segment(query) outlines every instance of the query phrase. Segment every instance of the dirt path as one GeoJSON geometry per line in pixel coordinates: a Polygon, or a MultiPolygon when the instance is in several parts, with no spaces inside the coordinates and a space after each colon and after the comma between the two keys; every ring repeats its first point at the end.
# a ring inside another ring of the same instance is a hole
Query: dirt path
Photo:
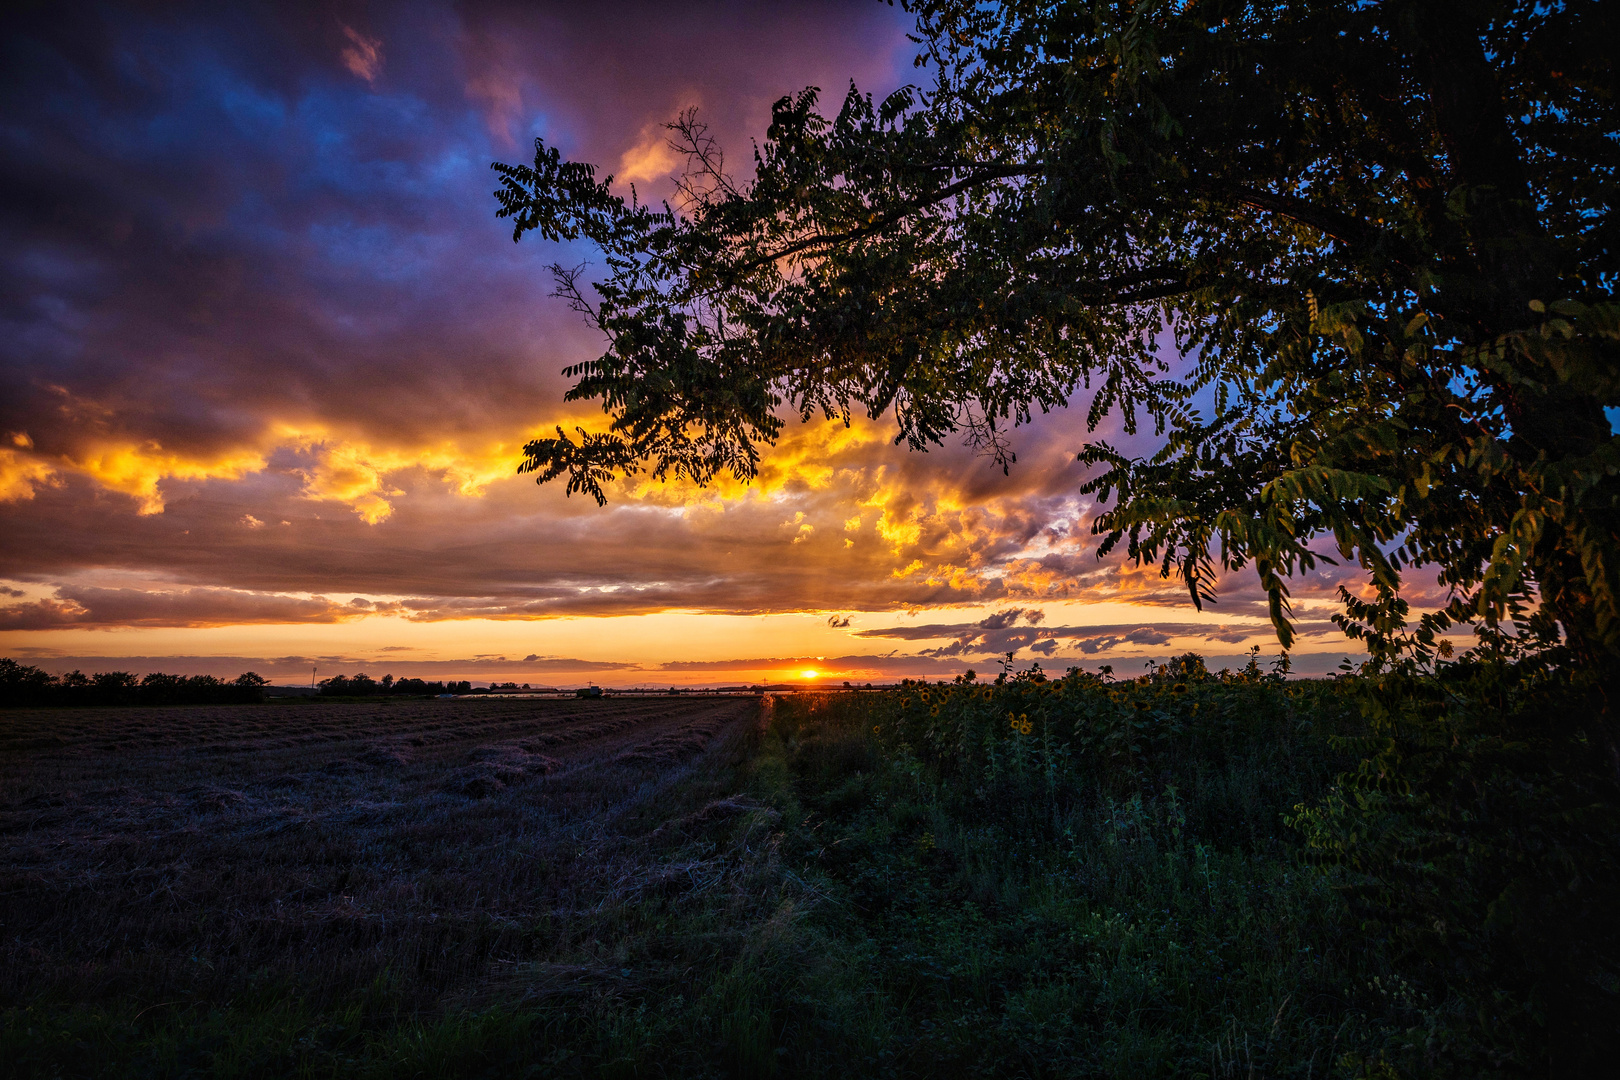
{"type": "Polygon", "coordinates": [[[503,956],[535,959],[547,951],[534,930],[550,913],[576,909],[609,878],[635,872],[622,831],[627,814],[642,827],[682,808],[670,793],[717,755],[732,753],[761,710],[753,699],[458,700],[367,704],[279,703],[255,706],[0,712],[0,1003],[20,1002],[42,992],[90,1001],[140,985],[155,993],[228,992],[251,975],[337,990],[386,970],[436,992],[503,956]]]}

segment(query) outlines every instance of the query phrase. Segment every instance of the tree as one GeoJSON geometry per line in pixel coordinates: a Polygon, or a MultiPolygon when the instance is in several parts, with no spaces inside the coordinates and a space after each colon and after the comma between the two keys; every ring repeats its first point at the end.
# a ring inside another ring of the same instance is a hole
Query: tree
{"type": "Polygon", "coordinates": [[[41,668],[20,664],[9,658],[0,658],[0,706],[23,706],[41,703],[47,699],[56,682],[55,678],[41,668]]]}
{"type": "Polygon", "coordinates": [[[605,254],[608,274],[587,293],[578,270],[554,267],[560,290],[609,340],[601,358],[569,369],[569,400],[601,399],[609,425],[529,442],[521,468],[598,498],[612,477],[641,470],[706,482],[723,469],[747,479],[788,411],[833,418],[893,411],[903,441],[920,450],[957,432],[1009,465],[1008,428],[1089,389],[1088,427],[1116,411],[1130,432],[1146,417],[1164,448],[1139,461],[1100,441],[1084,447],[1103,545],[1183,578],[1194,605],[1210,601],[1218,567],[1256,570],[1284,647],[1293,642],[1287,579],[1324,561],[1361,565],[1379,594],[1368,620],[1342,617],[1347,630],[1379,636],[1400,622],[1402,573],[1429,567],[1454,594],[1447,609],[1426,616],[1411,644],[1427,657],[1453,623],[1516,624],[1589,674],[1593,741],[1620,777],[1606,689],[1620,653],[1620,449],[1603,411],[1620,403],[1620,313],[1613,214],[1620,150],[1611,41],[1620,40],[1620,7],[1591,0],[1089,2],[926,0],[916,4],[918,63],[932,81],[876,101],[851,87],[835,116],[821,114],[815,88],[778,102],[748,181],[733,178],[706,127],[690,112],[670,126],[687,163],[676,206],[649,207],[537,140],[533,166],[498,165],[500,213],[522,234],[593,241],[605,254]]]}

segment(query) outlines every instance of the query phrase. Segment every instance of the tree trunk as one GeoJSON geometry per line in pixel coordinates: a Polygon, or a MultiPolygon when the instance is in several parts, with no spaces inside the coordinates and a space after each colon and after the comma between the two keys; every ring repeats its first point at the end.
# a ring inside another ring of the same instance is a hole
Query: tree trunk
{"type": "MultiPolygon", "coordinates": [[[[1513,136],[1501,87],[1483,46],[1486,7],[1471,0],[1420,2],[1409,9],[1413,54],[1427,90],[1432,118],[1446,151],[1451,192],[1467,210],[1461,233],[1466,250],[1449,251],[1439,299],[1452,328],[1468,345],[1485,346],[1507,333],[1531,329],[1538,319],[1529,302],[1561,300],[1560,255],[1538,217],[1521,150],[1513,136]]],[[[1600,631],[1594,587],[1570,529],[1554,526],[1531,555],[1530,567],[1543,607],[1557,619],[1575,664],[1597,676],[1584,724],[1601,771],[1620,785],[1620,748],[1615,739],[1610,704],[1620,667],[1615,634],[1600,631]]],[[[1537,465],[1587,457],[1613,436],[1600,402],[1561,381],[1551,371],[1525,372],[1546,385],[1544,393],[1504,380],[1496,384],[1512,428],[1509,452],[1529,472],[1541,472],[1537,465]]],[[[1620,538],[1612,521],[1607,523],[1611,552],[1620,554],[1620,538]]]]}

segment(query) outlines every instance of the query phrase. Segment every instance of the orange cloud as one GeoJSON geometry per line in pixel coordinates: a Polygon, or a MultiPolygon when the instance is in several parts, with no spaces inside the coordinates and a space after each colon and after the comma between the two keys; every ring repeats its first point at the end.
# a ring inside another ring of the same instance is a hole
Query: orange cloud
{"type": "MultiPolygon", "coordinates": [[[[132,497],[140,515],[162,514],[167,506],[163,486],[168,481],[237,481],[266,470],[275,452],[289,449],[312,458],[310,465],[294,470],[303,477],[305,498],[344,502],[368,525],[384,521],[394,512],[394,500],[403,494],[388,478],[409,468],[439,475],[459,496],[479,498],[489,483],[513,475],[518,455],[508,442],[494,441],[470,449],[453,437],[420,444],[391,445],[343,436],[321,425],[272,423],[255,433],[243,435],[235,446],[212,450],[171,450],[155,439],[136,440],[94,435],[50,459],[30,451],[33,443],[26,434],[14,433],[10,439],[19,449],[0,446],[0,502],[32,499],[36,486],[55,483],[62,472],[81,474],[104,488],[132,497]]],[[[67,407],[73,415],[87,417],[90,428],[110,426],[111,412],[91,401],[74,401],[67,407]]]]}
{"type": "MultiPolygon", "coordinates": [[[[22,454],[10,448],[0,447],[0,502],[32,500],[36,485],[44,485],[52,481],[55,471],[51,466],[31,456],[22,454]]],[[[16,440],[27,439],[27,435],[14,435],[12,440],[20,446],[31,447],[31,442],[25,443],[16,440]]]]}
{"type": "Polygon", "coordinates": [[[480,497],[489,483],[513,475],[517,456],[505,443],[495,443],[478,452],[469,452],[452,439],[421,447],[385,447],[332,435],[321,429],[283,426],[278,429],[281,444],[305,449],[316,458],[313,466],[299,470],[305,481],[303,493],[307,498],[345,502],[365,523],[375,525],[393,515],[393,500],[405,493],[389,483],[388,476],[414,467],[440,475],[457,493],[470,498],[480,497]]]}
{"type": "Polygon", "coordinates": [[[619,166],[614,175],[616,180],[625,183],[632,183],[663,179],[669,176],[680,163],[680,157],[669,144],[667,131],[661,123],[644,127],[639,141],[621,156],[619,166]]]}
{"type": "Polygon", "coordinates": [[[138,504],[137,513],[145,515],[162,513],[166,504],[159,486],[163,480],[235,480],[266,468],[266,457],[259,450],[248,448],[226,450],[215,454],[191,454],[167,451],[156,441],[140,442],[110,442],[95,444],[75,455],[64,456],[64,461],[72,468],[107,488],[131,496],[138,504]]]}
{"type": "Polygon", "coordinates": [[[374,84],[383,66],[382,42],[378,39],[371,38],[346,25],[342,29],[350,44],[341,50],[340,57],[346,69],[369,84],[374,84]]]}

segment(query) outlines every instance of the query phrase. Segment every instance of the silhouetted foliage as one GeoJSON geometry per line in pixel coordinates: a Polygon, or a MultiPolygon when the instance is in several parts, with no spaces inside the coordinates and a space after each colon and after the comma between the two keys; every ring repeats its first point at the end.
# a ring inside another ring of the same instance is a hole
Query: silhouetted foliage
{"type": "MultiPolygon", "coordinates": [[[[601,358],[572,367],[569,400],[600,399],[607,428],[532,440],[520,468],[603,500],[609,480],[643,470],[705,483],[724,470],[747,479],[789,411],[832,418],[893,413],[901,440],[921,450],[957,432],[1009,464],[1006,429],[1091,390],[1087,430],[1114,413],[1131,434],[1145,413],[1164,442],[1151,458],[1133,459],[1103,441],[1084,447],[1101,546],[1183,578],[1193,604],[1209,603],[1219,571],[1255,568],[1283,646],[1293,641],[1288,579],[1339,559],[1360,565],[1380,595],[1395,596],[1406,570],[1429,567],[1454,594],[1446,620],[1504,626],[1516,617],[1556,626],[1573,663],[1613,671],[1620,656],[1620,447],[1602,411],[1620,403],[1620,307],[1612,299],[1620,258],[1610,228],[1620,150],[1613,52],[1594,43],[1620,38],[1620,6],[1531,0],[1152,4],[920,0],[918,65],[935,73],[931,88],[903,87],[881,103],[851,88],[834,115],[823,115],[815,88],[777,102],[748,180],[731,177],[708,129],[689,112],[671,125],[671,143],[688,161],[675,209],[618,198],[592,169],[537,141],[533,166],[498,165],[500,213],[522,234],[591,241],[607,256],[604,281],[557,268],[559,289],[609,341],[601,358]]],[[[1607,693],[1589,687],[1586,730],[1592,749],[1620,780],[1607,693]]]]}
{"type": "Polygon", "coordinates": [[[262,701],[267,680],[250,671],[228,682],[212,676],[183,676],[154,672],[142,677],[123,671],[98,673],[88,676],[77,670],[56,677],[40,669],[0,657],[0,707],[42,706],[167,705],[248,703],[262,701]]]}
{"type": "Polygon", "coordinates": [[[361,672],[351,676],[339,675],[318,682],[318,694],[329,697],[363,697],[393,695],[402,696],[432,696],[442,694],[463,694],[475,692],[470,681],[426,681],[414,678],[396,679],[390,674],[377,681],[365,673],[361,672]]]}

